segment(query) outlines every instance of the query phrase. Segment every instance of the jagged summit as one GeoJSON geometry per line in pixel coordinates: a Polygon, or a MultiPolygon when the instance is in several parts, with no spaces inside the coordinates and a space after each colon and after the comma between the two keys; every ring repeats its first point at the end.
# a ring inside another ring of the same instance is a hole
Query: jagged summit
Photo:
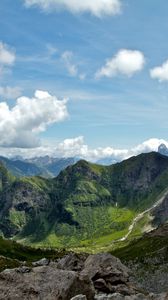
{"type": "Polygon", "coordinates": [[[168,156],[168,149],[165,144],[161,143],[163,144],[160,144],[159,148],[158,146],[158,152],[163,155],[168,156]]]}

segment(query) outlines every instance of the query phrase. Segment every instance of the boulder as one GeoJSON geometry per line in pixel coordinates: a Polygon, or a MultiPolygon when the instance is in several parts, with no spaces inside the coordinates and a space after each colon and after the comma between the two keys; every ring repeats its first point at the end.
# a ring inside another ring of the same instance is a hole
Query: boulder
{"type": "Polygon", "coordinates": [[[129,269],[124,265],[123,265],[119,259],[115,257],[108,253],[99,253],[101,254],[89,255],[84,264],[84,267],[82,273],[88,274],[88,275],[92,280],[98,274],[103,277],[109,277],[112,282],[120,280],[126,282],[128,281],[129,275],[129,269]]]}
{"type": "Polygon", "coordinates": [[[40,261],[32,262],[32,264],[34,267],[37,266],[45,266],[49,265],[49,259],[45,258],[41,258],[43,259],[38,260],[40,261]]]}
{"type": "Polygon", "coordinates": [[[84,267],[81,273],[82,274],[88,275],[89,277],[93,282],[96,290],[107,293],[113,293],[118,292],[125,295],[129,295],[133,293],[133,290],[128,286],[129,276],[129,269],[121,263],[121,261],[117,258],[107,253],[101,253],[103,254],[90,255],[86,260],[84,264],[84,267]]]}
{"type": "Polygon", "coordinates": [[[85,260],[86,260],[88,256],[89,255],[85,254],[69,253],[59,260],[57,264],[57,268],[64,270],[79,271],[81,271],[83,269],[85,260]]]}
{"type": "Polygon", "coordinates": [[[38,299],[53,300],[67,300],[81,293],[86,296],[87,300],[94,300],[94,288],[92,283],[90,279],[86,276],[79,275],[75,272],[71,271],[60,270],[49,266],[44,266],[42,267],[37,267],[33,268],[31,272],[27,273],[19,273],[17,269],[10,270],[6,270],[0,273],[0,300],[4,299],[15,300],[34,300],[38,299]]]}

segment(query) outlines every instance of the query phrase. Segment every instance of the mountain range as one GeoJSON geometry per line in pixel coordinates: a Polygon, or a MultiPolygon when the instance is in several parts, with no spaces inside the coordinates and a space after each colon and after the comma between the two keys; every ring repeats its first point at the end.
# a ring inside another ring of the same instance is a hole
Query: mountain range
{"type": "Polygon", "coordinates": [[[47,178],[49,177],[53,177],[57,176],[60,172],[68,166],[73,164],[76,162],[76,158],[56,158],[47,156],[41,157],[36,157],[29,159],[24,159],[21,157],[16,157],[11,159],[1,156],[0,155],[0,160],[13,175],[17,177],[30,176],[34,176],[39,175],[47,178]]]}
{"type": "MultiPolygon", "coordinates": [[[[46,156],[38,157],[34,157],[27,159],[20,156],[13,157],[9,159],[9,158],[1,156],[0,155],[0,160],[12,174],[16,177],[22,177],[41,176],[46,178],[50,178],[55,177],[63,170],[68,166],[75,164],[76,162],[80,160],[80,158],[76,157],[61,158],[51,157],[47,155],[46,156]]],[[[110,157],[104,157],[104,158],[97,160],[97,164],[108,166],[117,163],[117,161],[110,157]]],[[[159,153],[163,155],[168,156],[168,149],[165,144],[161,144],[158,148],[158,153],[159,153]]]]}
{"type": "Polygon", "coordinates": [[[16,178],[1,163],[0,172],[1,176],[0,209],[0,229],[3,236],[7,238],[13,238],[25,243],[48,247],[47,246],[90,249],[97,251],[100,249],[107,249],[111,247],[113,241],[116,243],[123,243],[134,237],[141,236],[144,232],[149,231],[157,226],[166,222],[168,218],[168,195],[167,191],[168,173],[168,157],[155,152],[146,154],[142,154],[119,163],[109,166],[104,166],[90,163],[86,161],[82,160],[73,165],[69,166],[64,170],[55,178],[44,178],[39,176],[16,178]]]}

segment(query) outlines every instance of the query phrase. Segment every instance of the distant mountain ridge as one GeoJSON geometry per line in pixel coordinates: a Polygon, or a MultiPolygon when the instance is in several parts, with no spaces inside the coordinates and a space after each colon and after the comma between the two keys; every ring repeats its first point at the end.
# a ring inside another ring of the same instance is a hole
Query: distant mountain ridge
{"type": "Polygon", "coordinates": [[[73,165],[69,166],[59,174],[56,178],[50,179],[46,179],[38,176],[34,177],[14,178],[1,164],[0,171],[0,180],[1,184],[0,201],[0,230],[5,237],[14,237],[25,242],[43,246],[68,247],[76,247],[93,248],[106,247],[114,240],[118,240],[125,237],[131,224],[138,215],[145,211],[145,213],[135,225],[129,237],[137,236],[141,236],[149,227],[153,228],[165,222],[168,218],[168,197],[164,197],[163,201],[155,207],[155,204],[168,187],[168,157],[162,155],[158,153],[153,152],[146,154],[142,154],[111,166],[103,166],[95,164],[82,160],[73,165]],[[146,211],[150,206],[156,208],[151,211],[146,211]],[[164,206],[164,213],[161,207],[164,206]],[[161,217],[159,217],[161,210],[162,212],[161,217]]]}
{"type": "Polygon", "coordinates": [[[53,177],[57,176],[60,172],[68,166],[75,163],[75,158],[55,158],[47,156],[41,157],[37,157],[30,159],[24,159],[20,157],[13,158],[11,159],[1,156],[0,155],[0,160],[13,175],[17,177],[31,176],[35,176],[39,175],[45,177],[53,177]]]}
{"type": "MultiPolygon", "coordinates": [[[[6,167],[13,175],[17,177],[32,176],[42,176],[46,178],[56,177],[63,170],[67,167],[74,164],[81,159],[78,157],[73,157],[61,158],[53,157],[48,155],[44,155],[46,156],[28,158],[24,158],[20,156],[9,158],[1,156],[0,155],[0,159],[6,167]]],[[[115,163],[119,162],[110,157],[103,157],[105,158],[98,159],[96,163],[101,165],[108,166],[112,165],[113,164],[117,164],[115,163]]],[[[158,153],[162,154],[163,155],[168,156],[168,149],[165,144],[161,144],[158,148],[158,153]]]]}

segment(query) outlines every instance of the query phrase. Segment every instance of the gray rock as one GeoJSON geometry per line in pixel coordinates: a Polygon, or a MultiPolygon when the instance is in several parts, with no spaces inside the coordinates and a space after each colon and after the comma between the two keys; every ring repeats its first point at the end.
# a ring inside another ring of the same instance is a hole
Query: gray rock
{"type": "Polygon", "coordinates": [[[131,287],[133,286],[123,284],[119,284],[115,286],[115,292],[117,292],[123,295],[127,296],[134,295],[136,292],[135,288],[131,287]]]}
{"type": "Polygon", "coordinates": [[[99,294],[95,295],[95,298],[93,299],[98,300],[108,300],[108,295],[106,294],[99,294]]]}
{"type": "Polygon", "coordinates": [[[95,300],[124,300],[125,298],[124,296],[118,293],[113,293],[115,294],[98,294],[95,296],[95,300]]]}
{"type": "Polygon", "coordinates": [[[122,295],[119,293],[115,293],[113,294],[98,294],[95,296],[95,300],[167,300],[168,298],[165,298],[166,295],[165,294],[157,295],[152,294],[152,295],[145,296],[145,295],[140,293],[135,295],[126,296],[122,295]]]}
{"type": "Polygon", "coordinates": [[[150,298],[149,297],[142,294],[139,294],[131,296],[126,296],[124,300],[149,300],[150,298]]]}
{"type": "Polygon", "coordinates": [[[22,273],[29,273],[31,270],[31,268],[24,266],[23,266],[19,268],[14,269],[17,271],[15,272],[22,273]]]}
{"type": "Polygon", "coordinates": [[[83,269],[85,260],[86,260],[88,256],[87,254],[82,254],[70,253],[68,254],[59,260],[57,264],[57,268],[64,270],[79,271],[81,271],[83,269]]]}
{"type": "Polygon", "coordinates": [[[87,300],[86,296],[81,294],[80,295],[76,295],[76,296],[70,299],[71,300],[87,300]]]}
{"type": "Polygon", "coordinates": [[[94,288],[92,283],[88,277],[79,275],[75,272],[71,271],[60,270],[53,268],[49,266],[44,266],[42,267],[37,267],[33,268],[31,272],[27,273],[18,273],[16,269],[5,271],[0,273],[0,300],[4,299],[19,300],[17,299],[28,300],[65,300],[70,299],[75,296],[81,293],[87,297],[87,300],[94,300],[94,288]]]}
{"type": "Polygon", "coordinates": [[[107,300],[124,300],[125,297],[122,295],[118,293],[113,293],[115,294],[109,295],[108,296],[107,300]]]}
{"type": "Polygon", "coordinates": [[[45,266],[49,265],[49,259],[45,258],[42,258],[41,260],[34,262],[32,262],[32,264],[34,267],[39,266],[45,266]]]}
{"type": "Polygon", "coordinates": [[[123,265],[119,259],[115,257],[108,253],[101,253],[103,254],[89,255],[84,264],[84,268],[82,272],[88,274],[91,279],[92,279],[98,274],[103,277],[106,277],[110,275],[110,279],[114,282],[114,281],[119,279],[119,277],[122,281],[127,282],[129,277],[129,269],[124,265],[123,265]]]}
{"type": "Polygon", "coordinates": [[[96,290],[107,293],[113,293],[117,292],[121,293],[125,295],[129,295],[133,293],[133,292],[128,286],[127,288],[127,284],[129,280],[129,272],[128,268],[123,265],[120,260],[107,253],[101,253],[103,254],[90,255],[86,260],[84,264],[84,268],[80,274],[84,274],[88,275],[93,282],[96,290]]]}
{"type": "Polygon", "coordinates": [[[151,293],[150,295],[152,300],[168,300],[168,293],[155,294],[151,293]]]}
{"type": "Polygon", "coordinates": [[[7,269],[0,273],[0,300],[8,299],[9,300],[63,300],[115,300],[168,300],[168,293],[156,294],[151,293],[147,295],[143,295],[143,289],[138,289],[131,283],[129,275],[129,269],[122,264],[120,260],[107,253],[92,255],[88,256],[71,253],[58,261],[59,262],[50,262],[46,259],[43,259],[34,263],[34,267],[31,268],[24,266],[13,269],[7,269]]]}

